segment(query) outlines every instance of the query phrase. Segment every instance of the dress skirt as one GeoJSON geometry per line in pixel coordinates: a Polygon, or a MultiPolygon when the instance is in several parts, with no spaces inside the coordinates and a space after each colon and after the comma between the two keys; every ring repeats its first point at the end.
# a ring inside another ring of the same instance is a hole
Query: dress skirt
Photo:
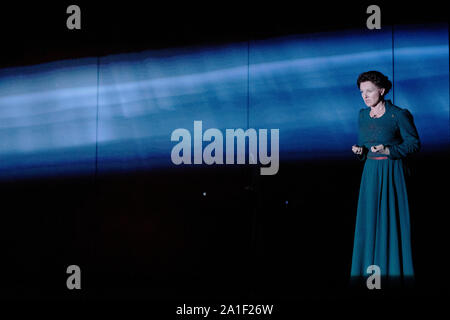
{"type": "Polygon", "coordinates": [[[381,275],[381,283],[394,286],[413,283],[414,274],[411,247],[410,224],[409,209],[404,164],[402,159],[395,160],[385,157],[381,159],[373,159],[368,156],[364,166],[360,187],[358,204],[351,271],[351,284],[356,285],[360,284],[365,285],[365,279],[373,274],[372,270],[368,271],[367,268],[372,265],[379,266],[381,275]]]}

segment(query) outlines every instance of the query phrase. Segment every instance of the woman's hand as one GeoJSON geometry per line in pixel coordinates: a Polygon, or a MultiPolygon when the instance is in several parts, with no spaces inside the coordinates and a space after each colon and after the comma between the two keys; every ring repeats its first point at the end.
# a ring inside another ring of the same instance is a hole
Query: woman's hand
{"type": "Polygon", "coordinates": [[[352,146],[352,151],[354,154],[361,155],[363,151],[363,148],[359,146],[355,145],[352,146]]]}
{"type": "Polygon", "coordinates": [[[384,146],[383,144],[378,144],[380,145],[372,146],[371,149],[372,152],[382,154],[389,155],[389,148],[384,146]]]}

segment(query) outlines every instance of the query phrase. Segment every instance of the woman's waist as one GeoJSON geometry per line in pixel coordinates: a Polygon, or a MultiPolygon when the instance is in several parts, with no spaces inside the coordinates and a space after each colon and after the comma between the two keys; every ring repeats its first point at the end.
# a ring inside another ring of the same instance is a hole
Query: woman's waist
{"type": "Polygon", "coordinates": [[[370,151],[370,148],[367,154],[367,158],[369,159],[380,160],[384,160],[388,159],[388,156],[384,154],[379,153],[370,151]]]}

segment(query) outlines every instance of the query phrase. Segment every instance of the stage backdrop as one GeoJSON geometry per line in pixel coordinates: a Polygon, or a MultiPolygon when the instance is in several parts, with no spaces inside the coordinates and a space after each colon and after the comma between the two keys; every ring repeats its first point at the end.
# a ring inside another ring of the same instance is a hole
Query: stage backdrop
{"type": "Polygon", "coordinates": [[[279,129],[280,162],[299,161],[313,157],[325,159],[353,157],[350,148],[356,141],[358,110],[364,106],[356,82],[357,76],[363,71],[378,70],[389,76],[394,85],[387,98],[412,112],[423,144],[423,153],[430,153],[449,146],[449,52],[447,24],[386,27],[380,30],[345,31],[309,34],[211,46],[200,46],[144,51],[140,52],[60,61],[31,66],[0,69],[0,180],[53,176],[90,175],[107,173],[174,168],[170,155],[175,143],[169,138],[175,129],[184,128],[194,133],[194,121],[202,121],[203,129],[216,128],[225,133],[225,129],[279,129]]]}

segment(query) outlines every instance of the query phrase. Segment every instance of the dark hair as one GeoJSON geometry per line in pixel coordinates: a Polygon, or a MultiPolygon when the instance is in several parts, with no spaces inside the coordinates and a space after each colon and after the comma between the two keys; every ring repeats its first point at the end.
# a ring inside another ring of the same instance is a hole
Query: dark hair
{"type": "Polygon", "coordinates": [[[360,87],[361,82],[369,81],[373,83],[379,88],[383,88],[386,90],[385,91],[383,96],[387,94],[390,90],[392,86],[392,82],[388,79],[389,78],[380,72],[376,71],[370,71],[362,73],[358,76],[357,82],[358,90],[360,87]]]}

